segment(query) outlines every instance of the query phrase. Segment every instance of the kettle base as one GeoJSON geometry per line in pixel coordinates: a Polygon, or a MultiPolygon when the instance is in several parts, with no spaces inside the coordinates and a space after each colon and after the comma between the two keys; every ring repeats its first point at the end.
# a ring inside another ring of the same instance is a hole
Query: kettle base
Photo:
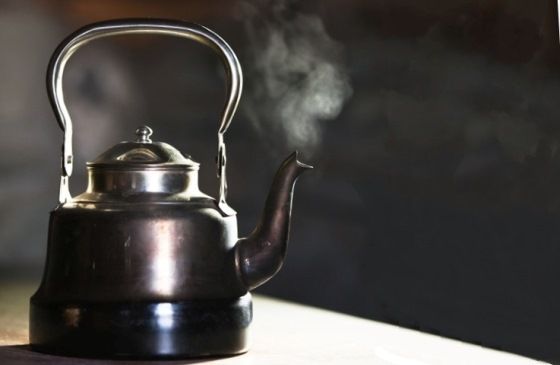
{"type": "Polygon", "coordinates": [[[248,328],[252,318],[252,308],[251,297],[249,293],[240,298],[226,299],[197,300],[174,302],[83,303],[44,303],[32,297],[30,309],[30,345],[36,351],[60,355],[101,358],[179,358],[234,355],[246,352],[248,348],[248,328]]]}

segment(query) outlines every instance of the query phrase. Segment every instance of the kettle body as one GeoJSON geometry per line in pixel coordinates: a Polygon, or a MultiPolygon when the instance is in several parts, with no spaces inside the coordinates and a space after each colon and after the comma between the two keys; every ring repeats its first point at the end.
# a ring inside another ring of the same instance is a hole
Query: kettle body
{"type": "Polygon", "coordinates": [[[240,98],[242,82],[241,69],[234,53],[224,40],[208,29],[192,23],[152,20],[118,20],[93,24],[82,28],[62,42],[51,58],[47,79],[49,97],[64,135],[59,203],[50,216],[46,265],[40,286],[30,300],[30,344],[34,350],[50,353],[90,357],[161,358],[194,357],[239,354],[248,350],[248,331],[252,316],[251,290],[270,279],[280,268],[284,259],[288,237],[294,184],[300,174],[310,167],[298,161],[296,152],[284,162],[276,174],[259,224],[248,237],[238,238],[236,212],[226,203],[225,146],[223,135],[228,128],[240,98]],[[198,186],[198,163],[168,144],[151,140],[152,130],[146,126],[138,128],[135,141],[118,143],[88,164],[88,185],[85,192],[75,197],[70,196],[68,186],[73,164],[71,120],[62,95],[62,76],[67,59],[82,45],[94,39],[112,34],[151,33],[171,35],[192,39],[209,46],[219,54],[226,68],[228,93],[218,133],[217,171],[220,181],[218,199],[203,193],[198,186]]]}

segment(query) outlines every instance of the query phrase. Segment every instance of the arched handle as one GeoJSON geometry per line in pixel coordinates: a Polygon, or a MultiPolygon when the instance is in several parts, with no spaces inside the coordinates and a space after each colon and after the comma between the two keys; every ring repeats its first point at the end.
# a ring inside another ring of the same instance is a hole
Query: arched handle
{"type": "Polygon", "coordinates": [[[235,54],[229,45],[218,35],[209,29],[197,24],[179,21],[154,19],[123,19],[90,24],[78,30],[66,38],[57,48],[52,56],[48,67],[47,80],[47,87],[49,98],[58,122],[64,133],[64,138],[62,150],[62,168],[59,201],[62,205],[71,199],[68,186],[73,167],[72,137],[73,131],[71,119],[64,100],[63,89],[63,75],[66,64],[70,57],[82,46],[95,39],[116,35],[146,33],[168,35],[191,39],[210,47],[220,56],[226,70],[227,80],[227,98],[224,106],[218,131],[218,149],[217,162],[218,176],[220,180],[219,193],[219,206],[226,212],[231,209],[226,202],[227,185],[225,172],[226,162],[226,150],[223,136],[230,124],[239,102],[242,90],[242,73],[240,64],[235,54]]]}

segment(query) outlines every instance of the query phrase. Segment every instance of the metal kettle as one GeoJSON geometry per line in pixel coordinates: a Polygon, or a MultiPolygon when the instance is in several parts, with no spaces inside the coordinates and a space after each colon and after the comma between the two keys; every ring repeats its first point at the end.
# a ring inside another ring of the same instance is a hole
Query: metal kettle
{"type": "Polygon", "coordinates": [[[285,160],[276,174],[259,224],[247,238],[238,238],[236,212],[226,203],[226,151],[223,137],[237,108],[242,88],[242,74],[238,59],[228,44],[214,32],[197,24],[164,20],[117,20],[92,24],[78,30],[63,41],[53,54],[48,70],[47,87],[51,103],[64,136],[59,204],[50,214],[47,259],[42,281],[30,304],[30,345],[38,351],[68,355],[102,357],[192,357],[237,354],[248,350],[248,328],[252,318],[251,290],[270,279],[280,269],[286,252],[294,184],[300,174],[311,167],[298,161],[296,152],[285,160]],[[199,164],[167,143],[151,141],[152,130],[146,126],[137,129],[135,141],[116,144],[87,165],[88,175],[87,191],[71,198],[68,187],[73,165],[72,140],[72,122],[64,101],[62,83],[65,65],[73,53],[89,41],[108,36],[134,33],[153,33],[187,38],[209,46],[221,57],[227,73],[227,97],[218,131],[218,159],[219,194],[217,199],[202,192],[198,185],[199,164]]]}

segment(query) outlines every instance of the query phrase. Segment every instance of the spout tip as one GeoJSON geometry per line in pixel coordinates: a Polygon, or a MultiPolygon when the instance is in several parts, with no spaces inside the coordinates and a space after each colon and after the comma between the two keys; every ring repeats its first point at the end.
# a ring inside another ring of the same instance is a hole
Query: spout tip
{"type": "Polygon", "coordinates": [[[289,159],[293,159],[297,166],[303,169],[313,169],[314,167],[310,165],[304,163],[298,160],[299,152],[299,151],[295,150],[292,154],[289,158],[289,159]]]}

